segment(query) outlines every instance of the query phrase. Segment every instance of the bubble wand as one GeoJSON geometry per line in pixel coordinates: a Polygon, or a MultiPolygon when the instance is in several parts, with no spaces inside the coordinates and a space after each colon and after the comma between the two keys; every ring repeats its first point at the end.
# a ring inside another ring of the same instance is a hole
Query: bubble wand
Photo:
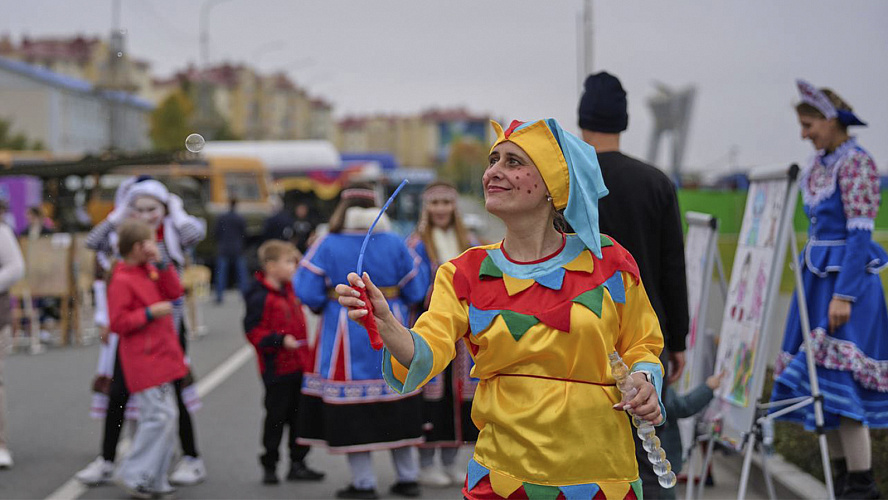
{"type": "MultiPolygon", "coordinates": [[[[379,333],[377,325],[373,315],[374,311],[372,304],[368,297],[366,287],[354,289],[360,294],[360,299],[365,303],[368,314],[361,318],[361,323],[367,331],[372,347],[376,350],[383,348],[383,342],[379,333]]],[[[384,213],[405,185],[409,183],[409,179],[404,179],[380,210],[379,214],[371,225],[362,243],[357,262],[356,272],[359,277],[363,278],[362,270],[364,255],[371,235],[375,227],[384,213]]]]}

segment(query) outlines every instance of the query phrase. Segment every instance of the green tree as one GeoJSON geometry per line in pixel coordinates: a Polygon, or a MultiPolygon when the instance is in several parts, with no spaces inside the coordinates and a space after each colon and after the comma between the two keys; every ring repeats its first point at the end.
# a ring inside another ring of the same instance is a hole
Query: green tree
{"type": "Polygon", "coordinates": [[[484,171],[488,151],[481,142],[472,137],[457,137],[452,140],[448,157],[442,169],[442,177],[455,183],[462,193],[474,193],[482,195],[481,188],[481,177],[484,171]]]}
{"type": "Polygon", "coordinates": [[[241,137],[234,133],[229,123],[225,120],[220,118],[220,124],[213,135],[212,140],[241,140],[241,137]]]}
{"type": "Polygon", "coordinates": [[[183,148],[185,139],[192,131],[191,120],[195,107],[185,92],[180,90],[172,93],[152,112],[150,119],[150,136],[156,150],[177,150],[183,148]]]}
{"type": "Polygon", "coordinates": [[[15,150],[44,150],[43,142],[39,140],[30,141],[25,134],[21,132],[13,134],[11,121],[0,118],[0,149],[15,150]]]}

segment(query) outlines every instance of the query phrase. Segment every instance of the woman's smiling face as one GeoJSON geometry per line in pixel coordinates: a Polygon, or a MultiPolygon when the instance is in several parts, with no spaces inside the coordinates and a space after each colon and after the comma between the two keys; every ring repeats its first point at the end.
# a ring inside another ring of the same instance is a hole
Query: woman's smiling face
{"type": "Polygon", "coordinates": [[[842,142],[836,139],[842,135],[835,120],[829,120],[825,118],[799,114],[798,118],[801,130],[801,136],[803,140],[809,140],[813,145],[816,150],[823,150],[830,149],[837,142],[842,142]]]}
{"type": "Polygon", "coordinates": [[[456,206],[453,200],[448,197],[436,197],[426,202],[426,208],[428,211],[431,224],[435,227],[442,229],[447,229],[452,225],[454,218],[456,206]]]}
{"type": "Polygon", "coordinates": [[[505,141],[496,146],[489,155],[488,166],[482,178],[485,197],[485,208],[492,214],[499,216],[539,209],[542,204],[551,205],[547,198],[547,188],[538,169],[528,155],[516,143],[505,141]]]}

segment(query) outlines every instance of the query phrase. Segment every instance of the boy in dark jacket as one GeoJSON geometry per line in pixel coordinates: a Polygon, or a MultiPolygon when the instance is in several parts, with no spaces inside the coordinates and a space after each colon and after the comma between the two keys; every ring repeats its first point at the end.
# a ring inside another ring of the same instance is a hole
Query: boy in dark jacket
{"type": "Polygon", "coordinates": [[[256,273],[256,279],[246,295],[246,315],[244,319],[244,329],[249,340],[256,349],[260,372],[266,391],[264,400],[266,412],[263,433],[264,454],[259,457],[264,471],[263,484],[278,484],[276,469],[279,456],[279,447],[285,425],[289,426],[288,441],[291,464],[287,479],[293,481],[323,479],[324,474],[307,468],[304,460],[310,448],[297,444],[297,414],[301,391],[303,369],[309,364],[309,352],[307,343],[305,319],[300,304],[293,291],[291,280],[296,268],[297,250],[292,244],[278,240],[268,240],[259,247],[258,254],[262,270],[256,273]]]}
{"type": "Polygon", "coordinates": [[[172,301],[181,297],[184,292],[174,266],[160,264],[160,254],[156,243],[154,230],[144,222],[129,219],[118,228],[118,246],[123,259],[113,269],[108,291],[108,304],[111,330],[120,334],[119,353],[127,388],[137,402],[139,410],[139,423],[129,454],[119,466],[114,478],[115,482],[133,497],[147,498],[172,492],[167,476],[176,444],[178,409],[173,381],[180,379],[188,373],[182,348],[178,340],[172,314],[172,301]]]}

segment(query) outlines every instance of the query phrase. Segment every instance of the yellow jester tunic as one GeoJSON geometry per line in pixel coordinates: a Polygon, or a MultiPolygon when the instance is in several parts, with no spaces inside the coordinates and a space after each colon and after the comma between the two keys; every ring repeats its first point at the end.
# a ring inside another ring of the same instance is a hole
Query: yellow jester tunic
{"type": "Polygon", "coordinates": [[[456,341],[465,341],[476,363],[471,374],[479,380],[471,417],[480,430],[464,493],[467,498],[524,497],[519,490],[531,498],[641,498],[641,491],[630,422],[625,413],[612,408],[621,398],[610,371],[607,354],[616,349],[633,371],[649,372],[659,393],[663,370],[658,358],[663,346],[661,330],[638,275],[637,265],[627,250],[602,235],[602,259],[597,259],[576,235],[568,234],[560,251],[540,261],[522,263],[511,260],[499,243],[470,249],[438,269],[429,308],[412,329],[415,351],[409,371],[384,350],[382,374],[391,387],[400,392],[414,391],[443,370],[454,359],[456,341]]]}

